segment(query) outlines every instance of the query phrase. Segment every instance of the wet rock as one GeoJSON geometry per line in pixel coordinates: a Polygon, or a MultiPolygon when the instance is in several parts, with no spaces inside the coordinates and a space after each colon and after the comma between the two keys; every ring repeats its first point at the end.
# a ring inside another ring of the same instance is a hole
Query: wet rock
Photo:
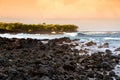
{"type": "Polygon", "coordinates": [[[92,46],[97,44],[96,43],[92,41],[89,42],[85,44],[88,46],[92,46]]]}
{"type": "Polygon", "coordinates": [[[79,78],[79,80],[88,80],[88,78],[84,75],[80,75],[79,78]]]}
{"type": "Polygon", "coordinates": [[[105,48],[109,48],[109,43],[104,43],[103,46],[105,48]]]}
{"type": "Polygon", "coordinates": [[[110,76],[106,75],[105,74],[103,80],[112,80],[114,79],[110,76]]]}
{"type": "Polygon", "coordinates": [[[4,80],[9,76],[5,74],[3,74],[5,73],[0,73],[0,79],[4,80]]]}
{"type": "Polygon", "coordinates": [[[40,73],[45,75],[49,74],[49,68],[45,67],[40,67],[39,70],[40,73]]]}
{"type": "Polygon", "coordinates": [[[114,50],[116,51],[120,51],[120,47],[116,49],[114,50]]]}
{"type": "Polygon", "coordinates": [[[114,71],[110,71],[109,74],[109,76],[113,77],[116,76],[115,72],[114,71]]]}
{"type": "Polygon", "coordinates": [[[112,52],[112,51],[108,49],[107,48],[105,52],[109,54],[113,53],[112,52]]]}
{"type": "Polygon", "coordinates": [[[77,53],[81,52],[77,49],[74,49],[73,52],[77,53]]]}
{"type": "Polygon", "coordinates": [[[112,69],[111,65],[109,64],[111,63],[106,62],[102,62],[100,65],[101,68],[108,70],[108,71],[112,69]]]}
{"type": "Polygon", "coordinates": [[[66,37],[64,37],[58,40],[64,41],[70,43],[71,42],[70,38],[66,37]]]}
{"type": "Polygon", "coordinates": [[[120,77],[116,76],[115,78],[116,80],[120,80],[120,77]]]}
{"type": "Polygon", "coordinates": [[[41,80],[50,80],[48,76],[44,76],[39,79],[41,80]]]}
{"type": "Polygon", "coordinates": [[[87,77],[92,78],[96,77],[94,76],[94,72],[92,71],[87,73],[87,77]]]}
{"type": "Polygon", "coordinates": [[[60,68],[57,68],[56,72],[57,70],[57,74],[64,74],[65,73],[65,69],[64,71],[63,67],[58,67],[60,68]]]}
{"type": "Polygon", "coordinates": [[[100,48],[109,48],[109,43],[105,43],[99,46],[97,47],[100,48]]]}
{"type": "Polygon", "coordinates": [[[119,60],[120,58],[120,54],[119,53],[117,57],[118,57],[119,60]]]}
{"type": "Polygon", "coordinates": [[[99,73],[96,73],[95,76],[95,78],[102,79],[103,79],[103,75],[99,73]]]}
{"type": "Polygon", "coordinates": [[[70,56],[66,54],[67,55],[65,55],[62,57],[66,60],[70,60],[70,56]]]}
{"type": "Polygon", "coordinates": [[[86,53],[84,54],[88,53],[87,50],[84,50],[80,49],[79,52],[82,53],[86,53]]]}
{"type": "Polygon", "coordinates": [[[68,70],[74,71],[75,69],[76,64],[74,62],[70,62],[69,61],[65,62],[65,63],[63,67],[63,69],[68,70]]]}

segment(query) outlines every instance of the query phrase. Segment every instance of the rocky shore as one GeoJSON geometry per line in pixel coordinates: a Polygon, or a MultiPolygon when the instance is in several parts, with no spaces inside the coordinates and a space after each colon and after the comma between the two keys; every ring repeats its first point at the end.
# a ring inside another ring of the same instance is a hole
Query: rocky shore
{"type": "MultiPolygon", "coordinates": [[[[98,50],[96,51],[91,50],[93,49],[89,49],[90,47],[96,49],[92,46],[97,46],[97,43],[93,42],[83,43],[78,44],[77,41],[78,40],[70,40],[69,38],[65,37],[63,38],[50,40],[46,39],[42,40],[32,39],[22,39],[12,38],[14,39],[2,38],[0,36],[0,80],[120,80],[120,76],[115,73],[114,69],[117,64],[119,64],[120,57],[119,53],[118,55],[113,55],[112,51],[108,49],[107,49],[104,51],[100,51],[101,48],[108,48],[109,46],[109,44],[108,43],[104,43],[103,45],[98,46],[98,50]]],[[[120,48],[118,48],[114,50],[117,52],[120,52],[120,48]]]]}

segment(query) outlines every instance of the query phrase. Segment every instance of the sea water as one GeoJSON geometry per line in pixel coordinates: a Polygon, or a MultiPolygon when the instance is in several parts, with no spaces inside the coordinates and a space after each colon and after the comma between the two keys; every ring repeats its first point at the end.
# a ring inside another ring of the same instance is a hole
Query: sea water
{"type": "Polygon", "coordinates": [[[103,43],[107,42],[108,43],[112,46],[118,47],[119,45],[120,47],[120,32],[110,32],[112,31],[107,32],[103,31],[104,32],[96,32],[88,31],[85,31],[81,32],[77,32],[71,33],[57,34],[52,34],[54,35],[50,34],[26,34],[22,33],[16,34],[10,34],[8,33],[0,34],[0,37],[13,38],[23,38],[27,39],[25,38],[40,39],[52,39],[64,37],[68,37],[73,40],[74,39],[79,39],[80,42],[95,41],[93,42],[99,43],[103,43]]]}

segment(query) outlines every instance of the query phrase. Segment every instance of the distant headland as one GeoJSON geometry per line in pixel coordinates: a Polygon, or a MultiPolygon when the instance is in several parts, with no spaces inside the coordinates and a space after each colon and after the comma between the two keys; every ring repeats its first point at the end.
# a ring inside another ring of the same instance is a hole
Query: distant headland
{"type": "Polygon", "coordinates": [[[58,33],[56,34],[67,32],[76,32],[78,27],[78,26],[71,24],[62,24],[64,25],[58,24],[48,24],[44,23],[40,24],[25,24],[17,22],[18,23],[8,23],[0,22],[0,33],[36,33],[45,34],[58,33]]]}

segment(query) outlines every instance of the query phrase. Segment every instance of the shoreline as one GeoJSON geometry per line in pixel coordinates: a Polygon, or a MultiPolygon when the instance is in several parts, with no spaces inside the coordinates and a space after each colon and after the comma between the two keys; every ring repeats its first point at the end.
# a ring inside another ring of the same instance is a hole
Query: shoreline
{"type": "Polygon", "coordinates": [[[23,33],[26,34],[56,34],[56,35],[58,34],[71,33],[79,32],[77,31],[73,32],[75,31],[68,32],[70,31],[66,32],[68,31],[64,32],[55,32],[57,31],[49,32],[48,31],[38,32],[40,31],[36,32],[38,31],[32,32],[20,31],[13,31],[0,29],[0,34],[6,34],[4,33],[15,34],[23,33]]]}
{"type": "Polygon", "coordinates": [[[31,38],[25,39],[20,39],[14,38],[10,39],[6,38],[1,38],[0,36],[0,55],[1,69],[1,75],[2,75],[1,79],[25,79],[29,80],[33,79],[50,80],[68,80],[66,79],[72,80],[76,79],[77,80],[92,80],[96,79],[103,80],[109,80],[115,78],[113,79],[119,80],[120,78],[116,72],[114,72],[114,69],[119,62],[120,58],[118,55],[113,55],[113,52],[119,53],[120,51],[120,49],[119,48],[115,48],[112,52],[109,48],[109,44],[107,44],[101,45],[98,49],[95,47],[98,47],[97,43],[93,42],[82,43],[78,43],[77,40],[71,40],[68,38],[67,37],[49,40],[49,39],[40,40],[34,39],[29,39],[31,38]],[[105,50],[102,49],[104,48],[105,50]]]}

